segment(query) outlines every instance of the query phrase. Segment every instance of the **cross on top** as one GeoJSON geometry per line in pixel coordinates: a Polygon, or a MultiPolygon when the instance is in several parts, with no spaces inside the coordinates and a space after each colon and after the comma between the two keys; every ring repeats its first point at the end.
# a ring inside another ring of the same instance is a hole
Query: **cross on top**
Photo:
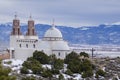
{"type": "Polygon", "coordinates": [[[16,11],[14,17],[15,15],[15,19],[17,19],[17,13],[16,11]]]}

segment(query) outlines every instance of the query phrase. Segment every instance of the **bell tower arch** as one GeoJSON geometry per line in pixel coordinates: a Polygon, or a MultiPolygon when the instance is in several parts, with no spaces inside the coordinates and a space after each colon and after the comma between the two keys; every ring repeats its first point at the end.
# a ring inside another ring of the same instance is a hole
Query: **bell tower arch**
{"type": "Polygon", "coordinates": [[[15,18],[13,20],[13,29],[11,33],[11,35],[21,35],[20,26],[20,21],[17,17],[17,13],[15,13],[15,18]]]}
{"type": "Polygon", "coordinates": [[[28,22],[28,29],[26,35],[28,36],[32,36],[36,35],[35,30],[34,24],[34,20],[32,20],[32,16],[30,15],[28,22]]]}

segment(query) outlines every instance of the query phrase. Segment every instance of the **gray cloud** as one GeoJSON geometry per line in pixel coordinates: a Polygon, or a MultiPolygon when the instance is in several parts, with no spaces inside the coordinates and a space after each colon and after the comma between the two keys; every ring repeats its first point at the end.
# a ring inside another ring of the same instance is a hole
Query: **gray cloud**
{"type": "Polygon", "coordinates": [[[0,3],[1,7],[0,8],[1,13],[0,14],[0,21],[6,22],[7,21],[12,20],[12,16],[13,16],[15,11],[17,11],[20,18],[22,22],[26,21],[27,20],[30,13],[32,13],[33,17],[36,21],[37,22],[49,24],[51,24],[52,17],[53,18],[55,18],[57,26],[58,25],[62,25],[77,26],[77,27],[82,25],[96,25],[105,23],[109,23],[110,24],[115,22],[119,22],[120,20],[120,0],[1,0],[0,3]],[[1,17],[4,16],[6,17],[1,17]]]}

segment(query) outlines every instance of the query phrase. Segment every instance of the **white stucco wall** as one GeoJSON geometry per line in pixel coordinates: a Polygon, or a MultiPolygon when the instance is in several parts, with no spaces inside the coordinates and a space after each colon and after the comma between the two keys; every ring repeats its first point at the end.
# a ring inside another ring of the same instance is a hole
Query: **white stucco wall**
{"type": "Polygon", "coordinates": [[[25,60],[29,57],[32,57],[33,55],[33,51],[34,53],[35,49],[15,49],[15,59],[19,59],[24,61],[25,60]]]}
{"type": "Polygon", "coordinates": [[[27,58],[32,56],[34,51],[36,50],[45,52],[48,56],[54,54],[55,54],[57,58],[59,58],[64,59],[69,50],[69,48],[68,44],[63,40],[58,41],[60,40],[53,41],[45,40],[37,39],[39,38],[34,36],[32,39],[32,36],[10,36],[10,44],[11,52],[10,50],[11,58],[13,58],[12,55],[12,50],[14,50],[14,58],[17,59],[26,60],[27,58]]]}
{"type": "Polygon", "coordinates": [[[64,59],[65,58],[68,53],[69,55],[69,51],[61,51],[63,50],[59,51],[61,50],[57,51],[53,50],[53,54],[55,54],[57,58],[64,59]]]}

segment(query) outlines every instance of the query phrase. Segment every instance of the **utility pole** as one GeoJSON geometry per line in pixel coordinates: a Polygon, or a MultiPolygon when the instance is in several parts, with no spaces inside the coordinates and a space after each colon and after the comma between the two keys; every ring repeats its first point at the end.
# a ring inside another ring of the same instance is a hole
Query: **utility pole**
{"type": "Polygon", "coordinates": [[[91,49],[92,53],[92,60],[94,56],[94,53],[95,49],[93,48],[91,49]]]}

